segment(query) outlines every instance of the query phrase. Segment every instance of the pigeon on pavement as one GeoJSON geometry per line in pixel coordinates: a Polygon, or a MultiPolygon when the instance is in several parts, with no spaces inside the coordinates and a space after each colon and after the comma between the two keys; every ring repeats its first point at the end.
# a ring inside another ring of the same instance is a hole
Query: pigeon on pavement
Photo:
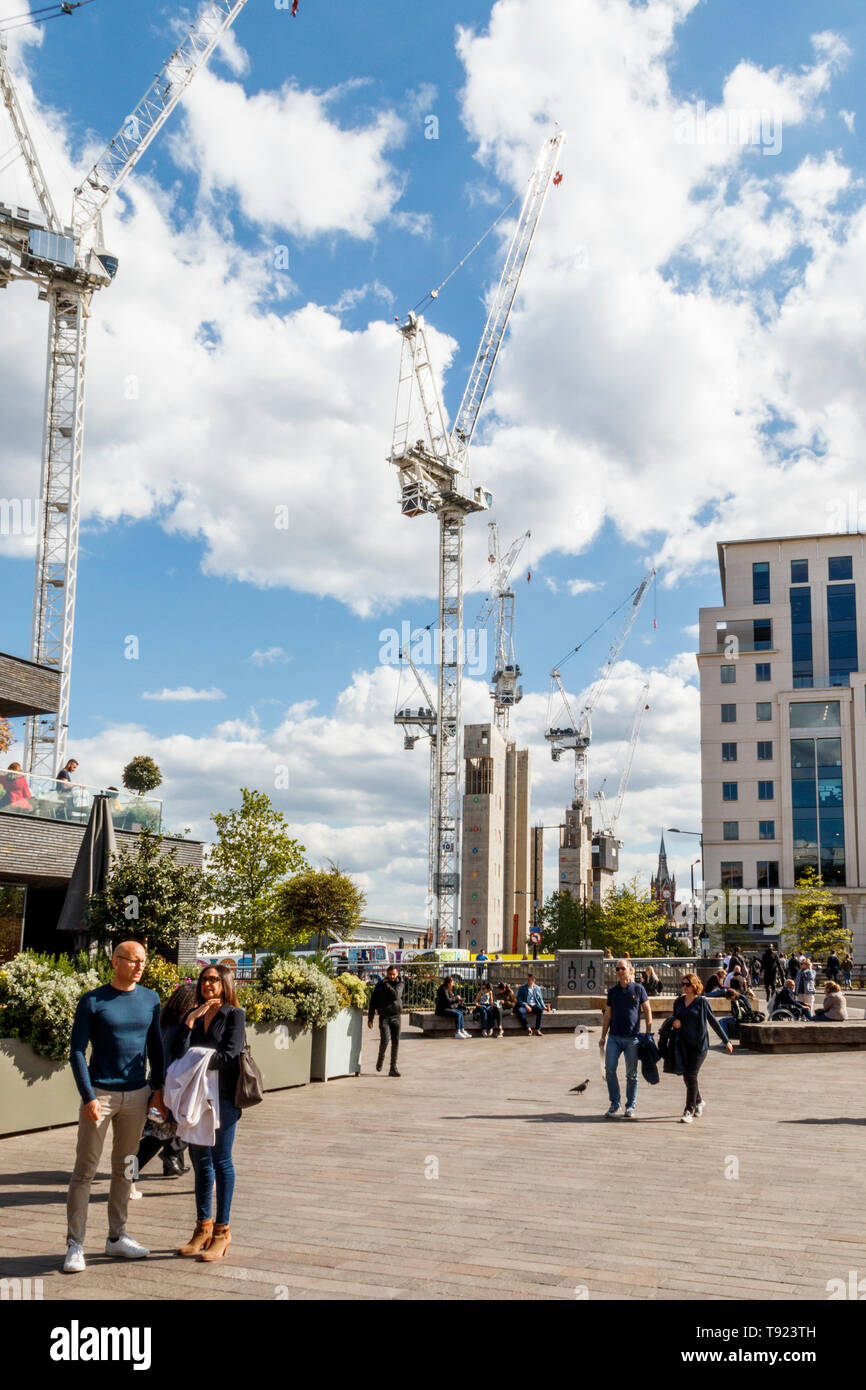
{"type": "Polygon", "coordinates": [[[583,1093],[587,1088],[589,1084],[589,1078],[582,1083],[572,1088],[571,1087],[571,1092],[583,1093]]]}

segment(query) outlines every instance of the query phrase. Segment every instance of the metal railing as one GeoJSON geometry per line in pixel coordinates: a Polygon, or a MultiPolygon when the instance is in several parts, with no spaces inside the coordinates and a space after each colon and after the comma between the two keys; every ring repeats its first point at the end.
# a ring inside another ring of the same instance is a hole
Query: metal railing
{"type": "Polygon", "coordinates": [[[462,996],[468,1008],[474,1007],[475,996],[482,984],[497,985],[501,982],[508,984],[515,992],[532,970],[546,1004],[555,1005],[556,995],[556,965],[554,961],[512,962],[487,961],[477,965],[473,961],[437,967],[428,963],[405,962],[399,967],[404,983],[403,1001],[404,1009],[433,1010],[438,989],[447,975],[451,975],[454,981],[454,992],[462,996]]]}
{"type": "MultiPolygon", "coordinates": [[[[95,796],[107,790],[16,771],[0,771],[0,812],[62,822],[84,823],[88,820],[95,796]]],[[[119,830],[160,832],[162,823],[162,802],[132,793],[110,792],[110,808],[114,827],[119,830]]]]}

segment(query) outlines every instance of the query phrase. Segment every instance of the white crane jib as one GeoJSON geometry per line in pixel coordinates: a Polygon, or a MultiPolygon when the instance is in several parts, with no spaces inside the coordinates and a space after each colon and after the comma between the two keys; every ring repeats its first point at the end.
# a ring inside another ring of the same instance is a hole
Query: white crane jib
{"type": "Polygon", "coordinates": [[[503,733],[508,729],[510,709],[522,700],[522,689],[518,683],[521,673],[516,658],[514,643],[514,606],[515,596],[509,582],[512,571],[523,547],[532,534],[528,530],[514,540],[505,555],[501,556],[497,522],[490,521],[488,525],[490,538],[488,559],[492,567],[490,591],[477,616],[475,626],[480,631],[494,615],[494,662],[491,693],[494,704],[494,722],[503,733]]]}
{"type": "Polygon", "coordinates": [[[543,141],[452,431],[448,432],[430,358],[423,319],[411,312],[399,329],[403,342],[391,462],[399,469],[402,513],[409,517],[430,513],[439,518],[438,632],[438,686],[435,785],[431,786],[430,878],[437,945],[457,944],[459,888],[458,847],[460,838],[458,778],[462,712],[463,620],[463,526],[466,515],[489,508],[492,497],[469,481],[469,449],[539,218],[565,136],[561,133],[543,141]]]}
{"type": "Polygon", "coordinates": [[[584,806],[588,799],[588,750],[591,740],[591,721],[593,712],[606,689],[612,673],[634,624],[656,572],[653,567],[630,596],[630,602],[615,638],[610,647],[600,676],[593,685],[577,719],[574,715],[561,679],[560,669],[556,667],[552,670],[551,708],[554,693],[559,692],[560,708],[567,722],[555,725],[550,719],[544,736],[551,746],[551,758],[558,762],[564,750],[574,750],[575,758],[573,805],[584,806]]]}
{"type": "Polygon", "coordinates": [[[212,0],[202,10],[186,36],[74,193],[70,226],[60,223],[19,103],[0,37],[0,90],[20,154],[26,166],[40,211],[0,204],[0,289],[16,279],[34,282],[49,306],[48,360],[43,423],[41,491],[30,659],[59,669],[61,676],[58,714],[28,719],[25,758],[28,771],[53,776],[64,760],[68,717],[77,569],[86,356],[86,332],[93,292],[111,283],[118,261],[102,245],[101,214],[108,200],[148,148],[192,80],[243,7],[247,0],[212,0]]]}

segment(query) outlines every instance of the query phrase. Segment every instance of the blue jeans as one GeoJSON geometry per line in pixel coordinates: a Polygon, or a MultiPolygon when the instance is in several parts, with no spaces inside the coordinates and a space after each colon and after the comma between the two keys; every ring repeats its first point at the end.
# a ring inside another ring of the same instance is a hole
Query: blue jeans
{"type": "Polygon", "coordinates": [[[219,1105],[220,1127],[216,1130],[215,1141],[213,1147],[190,1144],[189,1149],[195,1177],[194,1187],[198,1221],[211,1219],[213,1190],[215,1182],[217,1198],[216,1224],[229,1224],[231,1203],[235,1184],[235,1171],[232,1158],[232,1152],[236,1126],[242,1112],[228,1098],[220,1097],[219,1105]]]}
{"type": "Polygon", "coordinates": [[[437,1016],[444,1017],[451,1017],[455,1019],[456,1023],[456,1031],[460,1032],[465,1031],[464,1026],[464,1015],[462,1010],[456,1007],[446,1009],[441,1011],[437,1016]]]}
{"type": "Polygon", "coordinates": [[[635,1107],[638,1087],[638,1048],[637,1037],[625,1037],[608,1033],[605,1055],[605,1070],[610,1102],[612,1106],[620,1106],[621,1096],[617,1072],[617,1066],[621,1054],[625,1053],[626,1085],[626,1108],[635,1107]]]}
{"type": "Polygon", "coordinates": [[[515,1015],[518,1019],[524,1031],[529,1031],[528,1015],[531,1011],[534,1019],[534,1027],[540,1030],[543,1013],[543,1010],[537,1006],[528,1006],[524,1004],[518,1004],[513,1011],[515,1015]]]}

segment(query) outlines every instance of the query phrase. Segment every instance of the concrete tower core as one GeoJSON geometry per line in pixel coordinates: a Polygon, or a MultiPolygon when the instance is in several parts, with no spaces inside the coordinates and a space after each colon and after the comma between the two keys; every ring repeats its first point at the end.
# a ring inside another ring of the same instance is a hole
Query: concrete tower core
{"type": "Polygon", "coordinates": [[[464,791],[462,807],[462,857],[459,947],[475,951],[510,953],[513,945],[513,920],[516,913],[518,950],[524,951],[532,912],[531,898],[529,825],[530,781],[529,752],[507,741],[493,723],[467,725],[464,731],[464,791]]]}

